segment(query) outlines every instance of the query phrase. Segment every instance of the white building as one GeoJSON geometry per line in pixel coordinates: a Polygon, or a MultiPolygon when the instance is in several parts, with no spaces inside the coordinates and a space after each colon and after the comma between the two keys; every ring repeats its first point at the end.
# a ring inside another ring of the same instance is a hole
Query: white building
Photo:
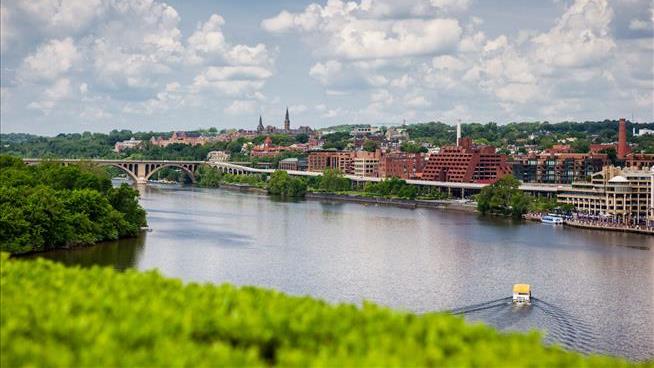
{"type": "Polygon", "coordinates": [[[229,161],[230,155],[227,153],[223,151],[212,151],[208,153],[207,160],[210,162],[225,162],[229,161]]]}
{"type": "Polygon", "coordinates": [[[116,142],[114,147],[114,151],[118,153],[126,149],[134,149],[138,148],[142,145],[142,141],[141,140],[137,140],[133,137],[129,140],[128,140],[120,142],[116,142]]]}

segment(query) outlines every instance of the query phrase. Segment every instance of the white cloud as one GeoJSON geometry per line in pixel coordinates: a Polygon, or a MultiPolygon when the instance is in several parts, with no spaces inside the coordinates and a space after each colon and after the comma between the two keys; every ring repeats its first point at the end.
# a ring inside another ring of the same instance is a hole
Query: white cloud
{"type": "Polygon", "coordinates": [[[650,23],[646,21],[638,19],[632,19],[629,24],[629,29],[632,30],[637,31],[641,31],[650,30],[652,27],[652,23],[650,23]]]}
{"type": "Polygon", "coordinates": [[[568,8],[550,31],[532,39],[538,45],[536,56],[539,61],[555,67],[585,67],[602,63],[608,58],[615,47],[615,43],[610,34],[610,24],[613,17],[613,12],[607,0],[577,0],[568,8]]]}
{"type": "Polygon", "coordinates": [[[224,111],[229,114],[237,115],[242,114],[250,114],[256,111],[257,107],[257,102],[250,100],[236,100],[230,104],[224,111]]]}
{"type": "Polygon", "coordinates": [[[212,81],[239,80],[263,80],[272,76],[271,72],[265,68],[253,66],[226,66],[224,67],[208,67],[204,74],[207,80],[212,81]]]}
{"type": "Polygon", "coordinates": [[[468,2],[447,1],[419,2],[408,3],[380,1],[344,2],[337,0],[331,0],[324,6],[310,4],[302,13],[291,13],[283,11],[273,18],[265,19],[261,24],[262,28],[270,32],[284,32],[289,31],[308,32],[314,35],[316,44],[321,53],[344,59],[355,60],[381,58],[396,58],[409,56],[434,54],[448,52],[457,46],[462,30],[457,20],[452,18],[432,18],[388,19],[407,12],[414,16],[424,14],[423,7],[439,8],[468,2]]]}
{"type": "Polygon", "coordinates": [[[342,65],[339,61],[333,60],[329,60],[324,63],[317,63],[310,68],[309,75],[322,83],[320,84],[327,85],[331,84],[331,81],[337,77],[342,71],[342,65]]]}
{"type": "Polygon", "coordinates": [[[25,58],[21,67],[20,73],[21,79],[32,80],[52,80],[67,72],[80,60],[80,56],[72,38],[69,37],[62,40],[55,39],[39,46],[35,52],[25,58]]]}
{"type": "Polygon", "coordinates": [[[41,99],[33,102],[28,105],[28,108],[39,110],[47,114],[55,107],[58,102],[71,98],[74,95],[71,87],[71,80],[64,78],[62,78],[57,80],[41,94],[41,99]]]}

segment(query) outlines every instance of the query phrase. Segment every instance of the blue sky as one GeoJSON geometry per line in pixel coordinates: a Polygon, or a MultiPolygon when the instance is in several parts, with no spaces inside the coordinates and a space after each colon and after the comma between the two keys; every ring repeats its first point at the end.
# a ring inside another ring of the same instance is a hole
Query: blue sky
{"type": "Polygon", "coordinates": [[[160,131],[214,126],[220,128],[255,128],[260,113],[267,124],[280,125],[286,105],[291,108],[291,124],[319,127],[345,123],[398,124],[402,122],[446,121],[507,122],[529,120],[595,120],[633,115],[636,121],[654,121],[654,10],[647,0],[493,1],[467,0],[248,1],[58,0],[17,0],[1,3],[1,131],[44,134],[121,129],[160,131]]]}

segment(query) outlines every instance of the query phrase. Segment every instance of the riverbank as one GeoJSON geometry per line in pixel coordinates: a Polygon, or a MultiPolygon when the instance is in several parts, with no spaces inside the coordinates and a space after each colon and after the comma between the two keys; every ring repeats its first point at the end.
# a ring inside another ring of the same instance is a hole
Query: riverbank
{"type": "Polygon", "coordinates": [[[442,209],[451,209],[469,212],[477,212],[476,206],[472,205],[456,200],[415,200],[395,198],[372,197],[348,194],[325,193],[317,192],[309,192],[305,194],[305,199],[325,201],[324,200],[356,203],[370,205],[376,205],[393,206],[403,208],[419,208],[442,209]]]}
{"type": "Polygon", "coordinates": [[[220,185],[218,188],[226,190],[239,192],[252,193],[267,194],[267,190],[263,188],[261,188],[247,184],[229,184],[225,183],[220,185]]]}

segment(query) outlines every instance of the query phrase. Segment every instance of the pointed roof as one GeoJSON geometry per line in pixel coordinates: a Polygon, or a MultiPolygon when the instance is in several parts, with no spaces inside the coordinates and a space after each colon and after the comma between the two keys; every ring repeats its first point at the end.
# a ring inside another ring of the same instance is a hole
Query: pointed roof
{"type": "Polygon", "coordinates": [[[262,119],[261,114],[259,118],[259,123],[257,127],[257,130],[263,130],[264,128],[262,121],[262,119]]]}
{"type": "Polygon", "coordinates": [[[289,112],[288,107],[286,107],[285,120],[285,121],[289,121],[290,120],[289,117],[289,112]]]}

